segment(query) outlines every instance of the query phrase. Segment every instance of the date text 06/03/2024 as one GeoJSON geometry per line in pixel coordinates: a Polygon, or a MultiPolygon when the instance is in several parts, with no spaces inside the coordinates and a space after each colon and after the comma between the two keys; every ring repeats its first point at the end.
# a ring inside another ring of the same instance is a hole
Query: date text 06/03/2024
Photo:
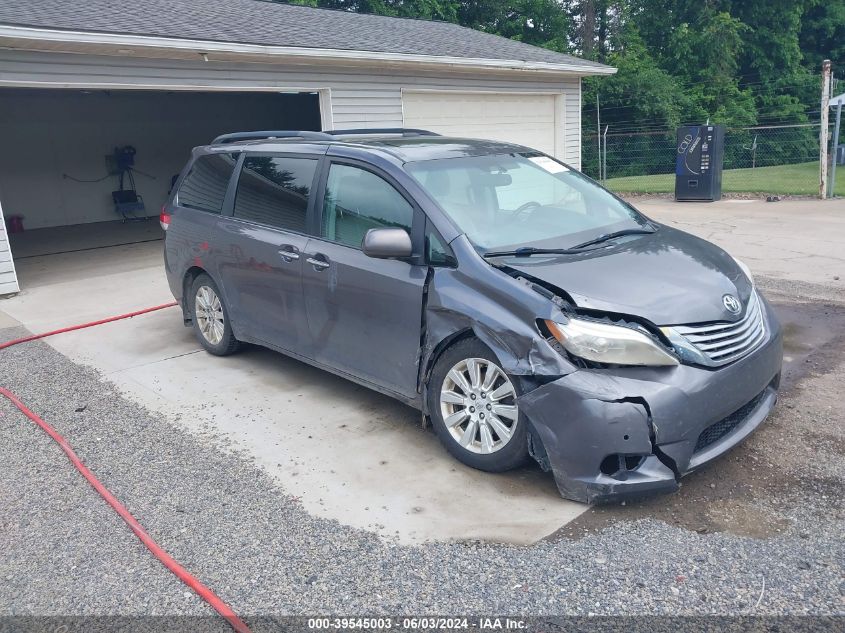
{"type": "Polygon", "coordinates": [[[406,630],[466,630],[470,629],[487,630],[524,630],[528,628],[524,620],[505,617],[483,617],[479,619],[463,617],[405,617],[400,620],[389,617],[367,618],[344,617],[340,618],[319,617],[308,619],[308,629],[325,629],[364,630],[371,629],[380,630],[393,629],[395,624],[398,628],[406,630]]]}

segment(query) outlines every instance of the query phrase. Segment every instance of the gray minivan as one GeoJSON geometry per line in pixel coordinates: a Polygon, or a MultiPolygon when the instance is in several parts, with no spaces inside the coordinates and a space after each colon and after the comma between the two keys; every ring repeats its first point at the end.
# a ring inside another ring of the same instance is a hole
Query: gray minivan
{"type": "Polygon", "coordinates": [[[677,490],[680,478],[738,444],[763,421],[775,404],[782,362],[781,328],[745,266],[712,243],[651,220],[571,167],[530,148],[500,142],[443,137],[420,130],[349,130],[333,132],[250,132],[225,135],[194,151],[160,216],[166,232],[165,261],[170,287],[203,348],[216,355],[231,354],[244,342],[269,347],[382,392],[424,411],[446,448],[463,463],[493,473],[515,468],[531,457],[552,474],[563,497],[597,502],[624,495],[677,490]]]}

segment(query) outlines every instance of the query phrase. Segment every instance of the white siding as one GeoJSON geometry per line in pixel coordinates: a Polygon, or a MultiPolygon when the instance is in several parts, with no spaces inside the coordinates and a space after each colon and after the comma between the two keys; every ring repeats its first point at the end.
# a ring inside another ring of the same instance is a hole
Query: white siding
{"type": "Polygon", "coordinates": [[[19,288],[15,269],[10,247],[7,236],[3,214],[2,205],[0,205],[0,296],[7,294],[18,292],[19,288]]]}
{"type": "Polygon", "coordinates": [[[574,80],[572,87],[567,89],[564,96],[565,102],[565,160],[578,169],[581,170],[581,128],[582,124],[581,117],[581,80],[578,78],[574,80]]]}
{"type": "Polygon", "coordinates": [[[266,88],[316,90],[330,88],[334,128],[402,126],[402,89],[459,90],[505,92],[545,92],[565,95],[565,148],[562,158],[580,167],[580,81],[577,76],[563,77],[514,72],[499,74],[476,74],[463,71],[425,72],[386,67],[372,72],[354,68],[316,67],[251,63],[217,62],[132,58],[0,50],[0,85],[112,87],[117,88],[194,88],[198,90],[220,88],[244,90],[266,88]]]}

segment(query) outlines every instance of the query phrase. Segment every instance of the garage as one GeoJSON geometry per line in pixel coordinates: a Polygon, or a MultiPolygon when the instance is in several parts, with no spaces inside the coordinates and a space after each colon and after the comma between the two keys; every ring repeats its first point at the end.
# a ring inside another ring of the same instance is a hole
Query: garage
{"type": "Polygon", "coordinates": [[[0,297],[26,287],[31,268],[48,275],[55,254],[118,247],[162,239],[155,216],[191,149],[225,132],[272,129],[295,130],[367,129],[417,127],[445,134],[519,142],[580,166],[580,78],[615,72],[610,67],[447,23],[403,19],[249,0],[139,0],[130,13],[109,0],[95,0],[76,6],[55,0],[8,0],[0,6],[0,126],[6,148],[0,163],[0,297]]]}
{"type": "Polygon", "coordinates": [[[7,150],[0,156],[0,187],[5,212],[16,228],[8,237],[18,259],[84,247],[85,243],[105,244],[91,237],[109,235],[106,243],[151,239],[159,234],[156,221],[145,227],[134,224],[156,216],[168,193],[173,176],[181,170],[194,146],[206,143],[219,134],[235,129],[320,129],[319,96],[315,93],[263,93],[105,90],[0,89],[0,110],[10,114],[0,121],[0,130],[7,150]]]}
{"type": "Polygon", "coordinates": [[[445,135],[484,138],[521,144],[537,149],[551,155],[561,155],[565,136],[565,125],[563,107],[563,98],[559,95],[536,93],[502,94],[498,93],[419,91],[405,90],[403,96],[404,120],[406,127],[426,129],[445,135]]]}

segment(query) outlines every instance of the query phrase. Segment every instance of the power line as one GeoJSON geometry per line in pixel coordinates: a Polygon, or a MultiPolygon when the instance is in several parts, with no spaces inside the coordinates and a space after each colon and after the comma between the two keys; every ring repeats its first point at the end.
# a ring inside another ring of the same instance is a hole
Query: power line
{"type": "MultiPolygon", "coordinates": [[[[790,116],[784,116],[782,112],[778,111],[766,112],[759,112],[755,113],[758,122],[750,125],[757,125],[770,124],[775,125],[780,123],[784,125],[806,123],[810,123],[813,121],[806,121],[796,120],[803,116],[809,117],[820,114],[820,110],[816,109],[797,112],[790,116]]],[[[662,129],[667,127],[667,122],[662,119],[649,119],[638,118],[634,119],[608,120],[604,123],[617,127],[621,125],[623,129],[630,129],[634,130],[643,129],[662,129]],[[633,123],[638,125],[632,125],[626,126],[625,123],[633,123]]],[[[603,114],[606,108],[602,108],[603,114]]]]}
{"type": "MultiPolygon", "coordinates": [[[[772,87],[776,89],[783,89],[787,87],[796,87],[806,85],[811,86],[818,82],[818,77],[810,75],[803,78],[791,80],[772,80],[749,82],[740,82],[736,85],[741,90],[759,86],[758,91],[763,87],[772,87]]],[[[674,81],[681,88],[691,88],[701,86],[714,85],[720,83],[724,83],[724,79],[698,80],[687,80],[668,74],[668,77],[674,81]]],[[[596,84],[600,89],[603,84],[596,84]]]]}
{"type": "MultiPolygon", "coordinates": [[[[776,131],[818,128],[820,123],[795,123],[775,125],[731,126],[726,127],[727,133],[748,132],[776,131]]],[[[664,126],[663,127],[651,129],[646,128],[642,129],[626,129],[607,131],[607,137],[644,136],[659,136],[664,135],[668,137],[673,137],[677,128],[668,128],[664,126]]],[[[593,138],[596,133],[584,132],[582,136],[588,138],[593,138]]]]}

